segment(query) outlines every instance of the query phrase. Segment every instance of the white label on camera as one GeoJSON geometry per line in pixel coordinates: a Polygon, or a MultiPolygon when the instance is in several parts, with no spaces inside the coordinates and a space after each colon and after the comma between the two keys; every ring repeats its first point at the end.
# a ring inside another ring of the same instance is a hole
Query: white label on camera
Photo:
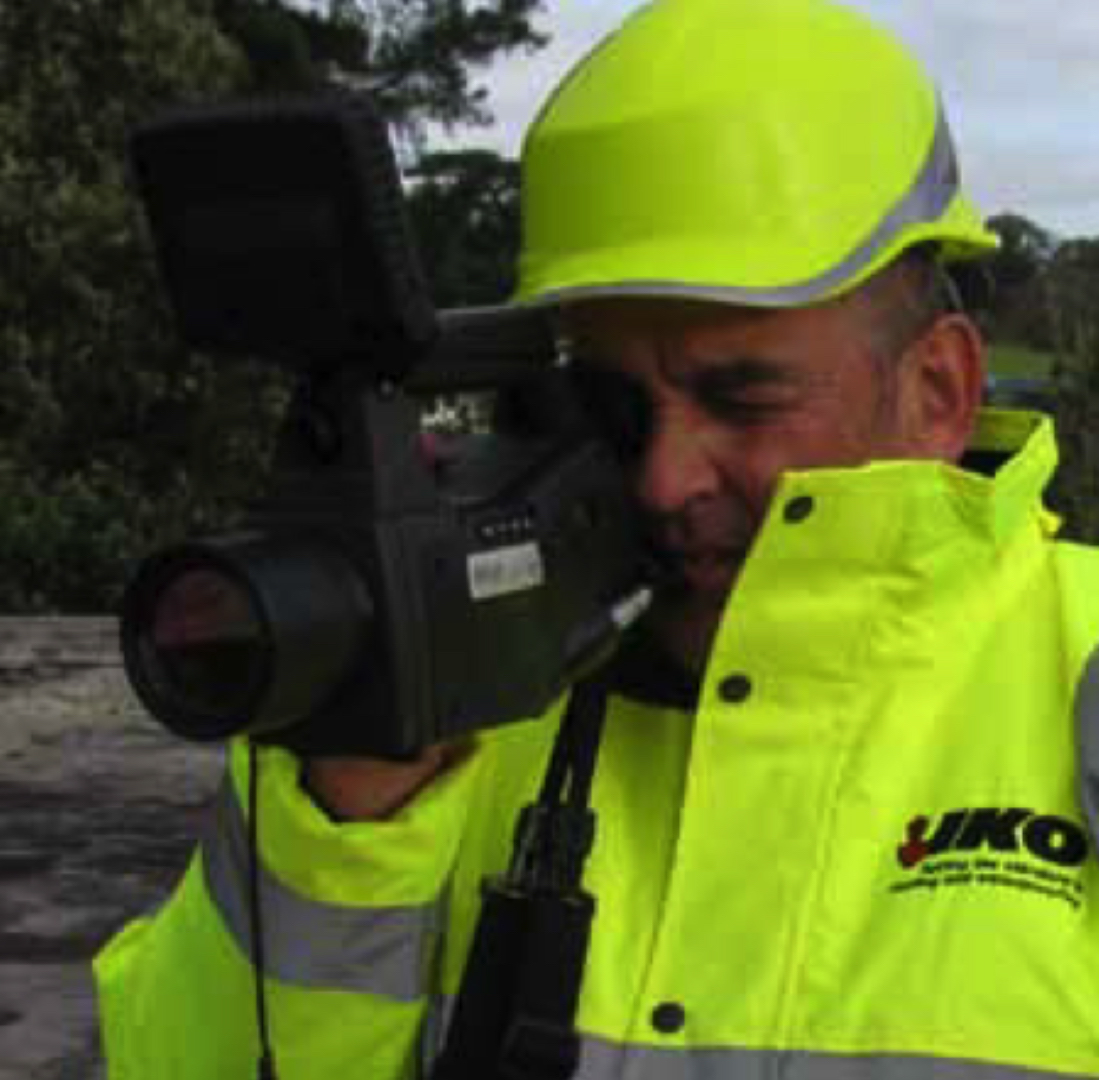
{"type": "Polygon", "coordinates": [[[535,542],[521,544],[473,554],[468,559],[468,572],[471,594],[475,600],[488,599],[537,587],[544,583],[545,575],[540,549],[535,542]]]}

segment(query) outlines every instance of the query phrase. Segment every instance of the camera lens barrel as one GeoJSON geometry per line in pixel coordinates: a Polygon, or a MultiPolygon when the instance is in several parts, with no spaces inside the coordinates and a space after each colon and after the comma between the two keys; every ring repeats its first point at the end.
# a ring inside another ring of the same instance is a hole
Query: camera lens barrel
{"type": "Polygon", "coordinates": [[[175,734],[197,741],[212,741],[240,734],[268,734],[300,723],[321,707],[361,663],[372,625],[372,605],[360,570],[337,549],[316,543],[247,534],[170,548],[142,564],[124,596],[121,627],[123,658],[131,684],[149,712],[175,734]]]}

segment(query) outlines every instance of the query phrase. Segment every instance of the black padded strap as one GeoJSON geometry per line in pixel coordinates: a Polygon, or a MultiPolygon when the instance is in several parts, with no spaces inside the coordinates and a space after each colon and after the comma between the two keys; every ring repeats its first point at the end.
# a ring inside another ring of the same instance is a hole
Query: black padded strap
{"type": "Polygon", "coordinates": [[[594,840],[595,818],[589,805],[608,692],[599,672],[575,685],[556,738],[538,800],[522,811],[517,827],[511,866],[505,878],[485,882],[483,905],[443,1051],[432,1073],[432,1080],[568,1080],[578,1068],[581,1043],[574,1024],[596,902],[581,887],[584,865],[594,840]]]}

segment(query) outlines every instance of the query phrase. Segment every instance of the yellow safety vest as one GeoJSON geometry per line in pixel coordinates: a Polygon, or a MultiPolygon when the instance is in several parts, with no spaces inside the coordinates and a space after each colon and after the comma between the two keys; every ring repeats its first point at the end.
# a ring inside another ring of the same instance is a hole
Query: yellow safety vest
{"type": "MultiPolygon", "coordinates": [[[[577,1020],[584,1041],[579,1080],[917,1080],[1001,1080],[1070,1075],[1099,1077],[1099,882],[1086,819],[1099,775],[1078,777],[1073,702],[1099,632],[1099,552],[1053,540],[1054,524],[1039,500],[1056,458],[1051,425],[1033,415],[984,413],[978,442],[985,450],[1019,450],[990,478],[934,462],[890,462],[786,475],[728,607],[694,709],[617,694],[611,701],[593,794],[600,827],[585,881],[599,903],[577,1020]]],[[[456,992],[477,913],[480,878],[505,868],[517,808],[534,796],[556,727],[554,715],[483,734],[477,753],[386,823],[334,824],[301,792],[298,761],[278,748],[261,753],[260,848],[271,1035],[281,1080],[406,1080],[417,1075],[438,1048],[446,1000],[456,992]]],[[[156,914],[126,927],[95,961],[111,1080],[251,1078],[257,1054],[255,999],[248,941],[246,826],[247,752],[238,744],[216,814],[179,889],[156,914]]],[[[1099,719],[1099,661],[1080,700],[1099,719]]]]}

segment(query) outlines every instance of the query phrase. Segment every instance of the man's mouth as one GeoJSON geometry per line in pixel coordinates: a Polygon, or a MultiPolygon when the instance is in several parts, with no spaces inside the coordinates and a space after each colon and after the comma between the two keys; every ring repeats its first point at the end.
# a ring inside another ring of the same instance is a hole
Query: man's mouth
{"type": "Polygon", "coordinates": [[[665,564],[681,587],[698,594],[719,594],[723,599],[731,587],[746,556],[746,551],[739,548],[715,547],[698,547],[694,548],[667,550],[664,555],[665,564]]]}

